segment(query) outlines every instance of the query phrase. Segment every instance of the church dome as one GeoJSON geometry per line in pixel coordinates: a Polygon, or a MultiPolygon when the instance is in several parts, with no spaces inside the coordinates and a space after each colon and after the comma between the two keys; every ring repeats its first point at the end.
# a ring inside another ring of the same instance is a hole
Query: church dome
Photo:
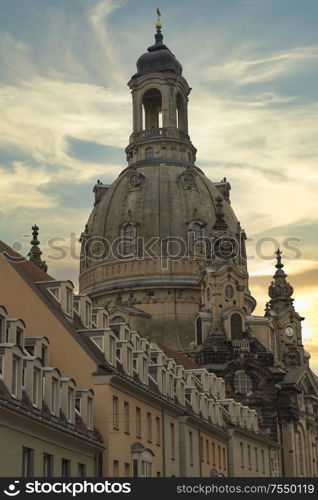
{"type": "Polygon", "coordinates": [[[140,76],[148,73],[166,71],[172,71],[178,75],[182,75],[182,66],[175,56],[166,45],[163,44],[163,36],[160,30],[157,30],[155,37],[156,43],[149,47],[147,52],[140,56],[137,62],[137,72],[134,77],[140,76]]]}
{"type": "MultiPolygon", "coordinates": [[[[107,239],[107,245],[111,244],[120,238],[126,225],[130,225],[135,228],[136,236],[144,241],[145,246],[153,240],[151,251],[155,251],[157,256],[161,258],[162,248],[157,240],[167,238],[175,238],[188,244],[189,233],[195,225],[199,225],[202,229],[202,236],[210,238],[217,232],[214,228],[218,218],[217,212],[220,199],[222,199],[223,221],[228,229],[228,234],[237,235],[239,224],[229,202],[221,197],[222,187],[226,190],[227,182],[215,184],[207,178],[203,172],[195,166],[171,165],[163,163],[147,164],[141,166],[125,169],[110,187],[99,184],[94,189],[98,191],[97,203],[88,221],[86,229],[87,237],[98,237],[107,239]]],[[[157,269],[156,277],[162,279],[165,274],[172,276],[170,271],[157,269]]],[[[187,273],[190,280],[198,279],[197,271],[187,273]]],[[[96,261],[88,260],[87,267],[96,267],[96,261]]],[[[104,261],[109,261],[113,258],[109,255],[104,261]]],[[[152,269],[150,275],[154,274],[152,269]]]]}

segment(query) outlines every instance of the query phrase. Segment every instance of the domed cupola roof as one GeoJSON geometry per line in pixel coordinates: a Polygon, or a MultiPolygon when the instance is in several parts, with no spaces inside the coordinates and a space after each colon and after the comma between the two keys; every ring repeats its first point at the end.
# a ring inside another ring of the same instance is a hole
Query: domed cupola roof
{"type": "Polygon", "coordinates": [[[183,74],[182,73],[182,67],[180,63],[175,56],[170,50],[163,42],[163,36],[160,28],[158,28],[155,37],[155,44],[149,47],[147,52],[140,56],[137,62],[137,73],[132,77],[134,78],[145,74],[154,72],[171,71],[179,75],[183,74]]]}

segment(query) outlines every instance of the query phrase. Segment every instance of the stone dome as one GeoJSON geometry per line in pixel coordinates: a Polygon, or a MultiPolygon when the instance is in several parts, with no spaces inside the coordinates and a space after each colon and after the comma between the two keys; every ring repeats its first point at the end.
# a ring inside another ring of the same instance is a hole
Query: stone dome
{"type": "MultiPolygon", "coordinates": [[[[131,222],[137,226],[137,236],[149,241],[153,238],[163,238],[170,237],[179,238],[187,241],[188,233],[191,223],[197,221],[205,227],[205,236],[212,236],[216,219],[217,201],[220,197],[220,191],[212,181],[208,179],[200,169],[194,166],[171,165],[162,163],[135,167],[125,169],[106,191],[99,202],[95,207],[88,221],[87,230],[89,235],[104,237],[112,242],[120,236],[120,229],[124,224],[131,222]]],[[[224,219],[231,234],[237,234],[238,228],[238,222],[229,202],[224,200],[223,205],[224,219]]]]}
{"type": "Polygon", "coordinates": [[[163,36],[160,30],[158,30],[155,36],[156,42],[155,44],[149,47],[147,52],[140,56],[137,62],[137,72],[135,77],[143,75],[149,73],[165,71],[172,71],[179,75],[183,74],[182,73],[182,66],[175,56],[166,45],[163,44],[163,36]]]}

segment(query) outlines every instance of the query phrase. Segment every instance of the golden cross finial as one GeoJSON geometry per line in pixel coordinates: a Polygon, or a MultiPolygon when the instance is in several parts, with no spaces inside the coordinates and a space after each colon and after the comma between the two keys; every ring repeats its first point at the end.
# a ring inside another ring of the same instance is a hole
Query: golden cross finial
{"type": "Polygon", "coordinates": [[[161,13],[159,8],[157,8],[156,11],[158,18],[156,24],[156,29],[159,30],[162,28],[161,17],[161,13]]]}

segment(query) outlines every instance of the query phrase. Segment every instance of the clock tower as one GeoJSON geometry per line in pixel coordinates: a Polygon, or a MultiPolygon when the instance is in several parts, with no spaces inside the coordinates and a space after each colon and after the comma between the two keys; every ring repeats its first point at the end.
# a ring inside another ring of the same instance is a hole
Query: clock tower
{"type": "Polygon", "coordinates": [[[272,282],[269,288],[269,292],[270,300],[266,306],[265,315],[273,320],[277,334],[276,342],[278,358],[288,366],[301,366],[305,361],[304,356],[305,352],[303,348],[302,339],[302,331],[301,322],[305,319],[296,312],[293,304],[294,300],[292,297],[294,291],[292,286],[287,281],[287,275],[284,271],[284,265],[282,262],[282,252],[278,249],[276,253],[277,258],[276,269],[272,282]]]}

